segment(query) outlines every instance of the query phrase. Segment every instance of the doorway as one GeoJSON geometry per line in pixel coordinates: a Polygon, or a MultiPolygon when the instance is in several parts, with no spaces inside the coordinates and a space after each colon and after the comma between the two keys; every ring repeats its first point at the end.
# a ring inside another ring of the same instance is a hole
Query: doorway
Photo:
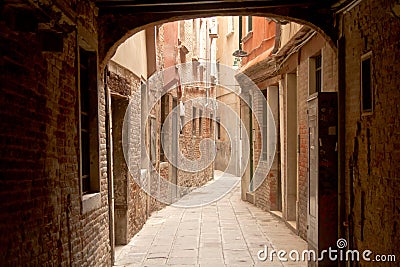
{"type": "Polygon", "coordinates": [[[286,132],[287,130],[286,139],[286,157],[287,161],[286,168],[286,187],[285,185],[286,206],[284,212],[287,221],[290,222],[292,221],[294,225],[297,217],[296,214],[297,190],[298,192],[297,186],[298,160],[297,155],[298,149],[298,134],[297,89],[297,77],[296,72],[286,74],[286,132]]]}

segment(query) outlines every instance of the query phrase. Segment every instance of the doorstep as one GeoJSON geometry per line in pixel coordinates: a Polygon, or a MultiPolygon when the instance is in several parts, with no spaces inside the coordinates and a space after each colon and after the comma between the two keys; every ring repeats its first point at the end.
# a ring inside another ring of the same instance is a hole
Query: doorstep
{"type": "Polygon", "coordinates": [[[255,204],[255,196],[254,192],[246,192],[246,201],[252,204],[255,204]]]}
{"type": "Polygon", "coordinates": [[[284,220],[283,216],[281,211],[270,211],[270,213],[285,223],[288,227],[288,228],[292,230],[292,232],[298,235],[298,231],[296,225],[296,221],[288,221],[284,220]]]}

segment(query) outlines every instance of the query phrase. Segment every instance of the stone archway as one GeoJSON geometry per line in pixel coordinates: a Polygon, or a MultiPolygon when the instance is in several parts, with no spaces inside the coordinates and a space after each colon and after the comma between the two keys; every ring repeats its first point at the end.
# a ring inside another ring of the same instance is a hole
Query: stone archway
{"type": "Polygon", "coordinates": [[[249,15],[270,17],[297,22],[311,27],[324,36],[325,39],[330,43],[332,47],[336,47],[337,35],[337,31],[335,28],[335,12],[339,7],[340,2],[347,2],[345,1],[329,1],[322,3],[318,1],[233,1],[222,1],[169,2],[168,5],[162,2],[142,3],[135,1],[118,1],[96,0],[96,3],[99,8],[99,16],[98,20],[99,32],[99,57],[100,67],[103,68],[115,52],[118,46],[135,33],[149,26],[169,21],[179,20],[202,17],[234,15],[249,15]]]}

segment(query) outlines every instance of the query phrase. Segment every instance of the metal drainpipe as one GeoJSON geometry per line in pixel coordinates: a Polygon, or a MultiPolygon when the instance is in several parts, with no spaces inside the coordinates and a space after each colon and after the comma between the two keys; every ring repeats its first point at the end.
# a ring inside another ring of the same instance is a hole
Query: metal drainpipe
{"type": "Polygon", "coordinates": [[[239,49],[242,49],[241,45],[242,39],[242,16],[239,16],[239,27],[238,31],[239,35],[238,46],[239,49]]]}
{"type": "Polygon", "coordinates": [[[249,134],[250,152],[249,158],[250,156],[250,191],[253,192],[253,174],[254,170],[253,153],[253,145],[254,147],[253,138],[253,127],[252,108],[253,102],[252,95],[249,95],[249,120],[250,130],[249,134]]]}
{"type": "Polygon", "coordinates": [[[105,104],[105,108],[106,114],[105,118],[106,138],[107,162],[107,173],[108,189],[109,211],[109,235],[111,251],[111,264],[113,265],[115,261],[115,244],[114,221],[114,199],[113,176],[113,172],[112,149],[112,143],[111,136],[112,127],[111,129],[110,100],[110,96],[107,84],[107,78],[109,74],[108,66],[106,66],[103,73],[104,77],[104,84],[105,104]]]}
{"type": "Polygon", "coordinates": [[[271,53],[271,54],[275,54],[279,49],[280,48],[281,36],[281,24],[278,22],[275,23],[276,25],[275,40],[274,47],[271,53]]]}

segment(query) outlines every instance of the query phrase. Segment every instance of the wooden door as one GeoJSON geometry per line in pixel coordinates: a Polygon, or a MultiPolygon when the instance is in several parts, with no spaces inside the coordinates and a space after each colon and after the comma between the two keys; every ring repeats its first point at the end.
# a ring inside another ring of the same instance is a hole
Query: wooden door
{"type": "Polygon", "coordinates": [[[308,206],[308,225],[307,238],[310,249],[314,249],[318,252],[318,134],[317,111],[317,99],[313,99],[315,100],[309,103],[308,125],[309,143],[309,182],[308,187],[309,191],[308,206]]]}

